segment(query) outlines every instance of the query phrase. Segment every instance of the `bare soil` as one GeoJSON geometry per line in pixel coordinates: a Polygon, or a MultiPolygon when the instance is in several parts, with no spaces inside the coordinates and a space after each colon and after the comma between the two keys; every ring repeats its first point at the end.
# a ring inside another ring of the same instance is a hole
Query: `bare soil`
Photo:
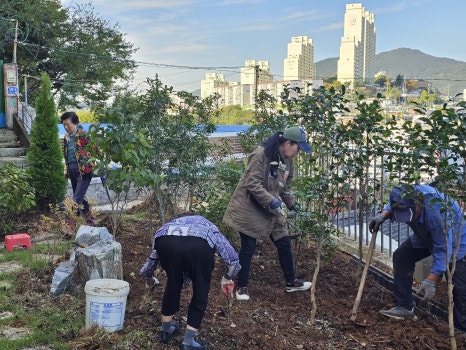
{"type": "MultiPolygon", "coordinates": [[[[311,304],[311,291],[285,293],[284,283],[275,248],[270,241],[259,242],[252,264],[249,289],[251,297],[249,301],[234,300],[229,311],[228,301],[221,291],[220,282],[225,266],[218,258],[213,275],[208,307],[198,337],[207,341],[210,349],[220,350],[227,349],[307,349],[450,349],[447,323],[422,308],[416,308],[416,318],[402,321],[389,319],[380,314],[379,310],[393,306],[392,293],[379,285],[372,277],[368,275],[358,312],[357,323],[351,321],[350,317],[360,280],[355,265],[350,262],[350,255],[337,251],[322,267],[315,286],[317,306],[315,323],[310,324],[311,304]]],[[[87,331],[60,335],[71,349],[179,349],[182,341],[182,333],[166,345],[158,344],[161,302],[166,278],[163,271],[157,271],[160,284],[151,292],[147,291],[143,281],[138,275],[138,271],[151,251],[152,234],[147,222],[124,222],[116,238],[123,248],[124,279],[130,283],[130,293],[127,300],[124,328],[107,336],[87,331]]],[[[314,272],[316,259],[316,249],[311,243],[299,250],[297,270],[298,277],[310,281],[314,272]]],[[[47,297],[54,270],[53,266],[42,276],[32,276],[34,283],[28,283],[28,287],[43,298],[47,297]]],[[[191,288],[183,289],[181,308],[174,318],[182,323],[182,330],[186,324],[187,307],[191,296],[191,288]]],[[[447,302],[445,282],[441,282],[437,289],[435,300],[443,305],[447,302]]],[[[71,295],[64,295],[54,299],[65,307],[71,295]]],[[[466,349],[464,341],[458,332],[456,336],[458,349],[466,349]]],[[[105,217],[100,217],[100,226],[105,226],[105,217]]],[[[84,301],[83,308],[77,312],[81,314],[85,312],[84,301]]],[[[231,242],[238,248],[236,242],[231,242]]]]}

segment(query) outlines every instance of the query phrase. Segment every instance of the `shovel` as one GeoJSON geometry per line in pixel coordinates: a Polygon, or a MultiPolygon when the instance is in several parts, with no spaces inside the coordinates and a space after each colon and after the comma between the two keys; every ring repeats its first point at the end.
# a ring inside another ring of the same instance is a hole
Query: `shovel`
{"type": "Polygon", "coordinates": [[[368,251],[368,254],[363,272],[360,283],[358,291],[353,307],[352,311],[351,320],[358,325],[364,326],[368,326],[367,322],[362,323],[360,322],[356,322],[358,308],[360,303],[362,294],[364,287],[367,275],[368,270],[370,266],[376,240],[377,232],[376,230],[372,235],[368,251]]]}

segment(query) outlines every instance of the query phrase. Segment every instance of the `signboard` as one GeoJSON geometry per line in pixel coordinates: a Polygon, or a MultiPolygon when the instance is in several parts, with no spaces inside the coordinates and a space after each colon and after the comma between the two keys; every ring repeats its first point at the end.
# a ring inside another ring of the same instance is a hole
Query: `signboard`
{"type": "Polygon", "coordinates": [[[17,86],[8,86],[7,90],[7,94],[10,95],[14,95],[18,94],[18,90],[17,86]]]}

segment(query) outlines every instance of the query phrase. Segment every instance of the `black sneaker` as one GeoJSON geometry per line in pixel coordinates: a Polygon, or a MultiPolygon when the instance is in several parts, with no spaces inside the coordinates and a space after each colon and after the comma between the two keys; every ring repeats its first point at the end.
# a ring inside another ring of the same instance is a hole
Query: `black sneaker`
{"type": "Polygon", "coordinates": [[[199,342],[199,346],[187,345],[182,344],[181,347],[182,350],[206,350],[207,348],[207,344],[205,341],[196,339],[195,340],[198,344],[199,342]]]}
{"type": "Polygon", "coordinates": [[[164,344],[166,344],[174,337],[180,333],[180,326],[178,322],[172,322],[172,326],[174,326],[174,328],[173,332],[170,333],[166,331],[160,331],[160,342],[164,344]]]}
{"type": "Polygon", "coordinates": [[[311,286],[311,282],[302,281],[297,279],[294,282],[290,283],[286,283],[286,289],[285,287],[286,292],[304,291],[305,290],[309,289],[311,286]]]}

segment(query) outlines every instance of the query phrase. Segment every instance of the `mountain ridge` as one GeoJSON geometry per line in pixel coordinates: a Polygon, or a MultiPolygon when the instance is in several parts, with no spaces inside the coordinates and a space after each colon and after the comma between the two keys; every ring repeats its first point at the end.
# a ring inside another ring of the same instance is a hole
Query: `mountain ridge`
{"type": "MultiPolygon", "coordinates": [[[[403,48],[396,49],[376,54],[375,67],[376,72],[384,72],[389,77],[394,80],[398,74],[404,75],[406,80],[425,80],[430,82],[432,86],[437,89],[443,94],[447,94],[451,96],[461,93],[466,89],[466,62],[444,57],[438,57],[427,54],[417,49],[403,48]],[[438,67],[442,68],[441,72],[438,67]]],[[[329,58],[316,62],[317,77],[331,77],[337,74],[338,57],[329,58]]]]}

